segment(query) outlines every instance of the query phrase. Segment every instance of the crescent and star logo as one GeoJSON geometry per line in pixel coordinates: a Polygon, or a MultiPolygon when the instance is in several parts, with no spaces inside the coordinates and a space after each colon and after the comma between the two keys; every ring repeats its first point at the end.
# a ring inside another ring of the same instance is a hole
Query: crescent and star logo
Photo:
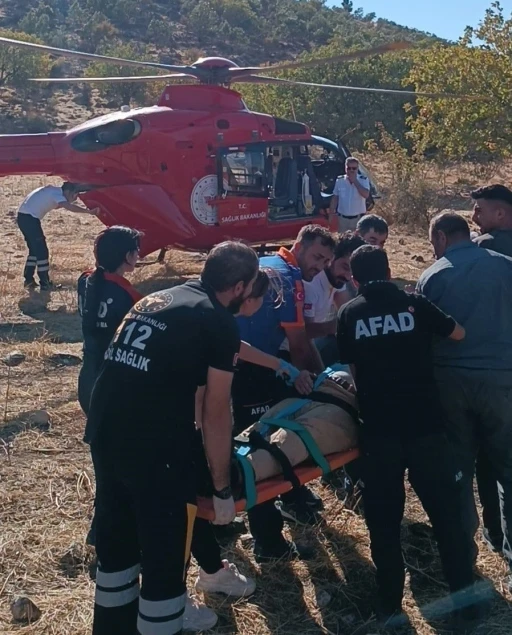
{"type": "Polygon", "coordinates": [[[143,298],[135,305],[134,309],[141,314],[153,314],[167,309],[172,303],[174,298],[170,291],[159,291],[143,298]]]}

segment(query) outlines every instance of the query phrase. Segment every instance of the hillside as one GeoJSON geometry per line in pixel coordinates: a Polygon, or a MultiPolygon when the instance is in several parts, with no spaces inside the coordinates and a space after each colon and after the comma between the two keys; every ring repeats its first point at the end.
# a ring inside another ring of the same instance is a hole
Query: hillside
{"type": "MultiPolygon", "coordinates": [[[[23,39],[28,35],[38,42],[60,47],[131,58],[188,64],[201,55],[227,56],[240,65],[256,65],[293,58],[305,54],[321,56],[352,48],[365,48],[396,40],[410,40],[421,46],[437,41],[434,36],[401,26],[352,7],[352,3],[345,1],[342,7],[329,8],[321,0],[110,0],[0,0],[0,28],[5,36],[23,39]]],[[[65,128],[93,115],[128,102],[139,104],[153,103],[161,88],[161,84],[103,84],[98,91],[80,84],[70,87],[36,87],[25,80],[31,76],[59,76],[143,74],[144,69],[118,68],[103,64],[83,65],[61,59],[44,64],[37,55],[31,57],[30,68],[13,79],[0,74],[1,100],[0,132],[39,131],[65,128]],[[9,84],[16,86],[16,94],[8,90],[9,84]]],[[[327,94],[323,91],[293,90],[293,95],[284,101],[280,90],[243,85],[243,90],[251,107],[289,116],[292,100],[299,119],[316,124],[319,132],[340,137],[356,125],[370,130],[377,119],[390,122],[392,131],[402,136],[405,130],[404,98],[353,93],[327,94]],[[348,112],[348,117],[338,117],[341,112],[348,112]],[[312,93],[316,101],[311,103],[312,93]]],[[[336,76],[325,78],[336,83],[399,88],[408,70],[407,64],[386,66],[389,62],[370,60],[328,69],[336,76]]],[[[326,81],[320,72],[310,71],[305,81],[326,81]]],[[[4,60],[11,64],[12,49],[3,49],[4,60]]],[[[353,137],[354,144],[360,148],[364,135],[353,137]]],[[[399,56],[385,56],[396,60],[399,56]]]]}
{"type": "Polygon", "coordinates": [[[343,3],[349,7],[327,7],[323,0],[160,0],[53,0],[1,0],[0,5],[0,27],[20,30],[38,37],[48,44],[61,47],[75,47],[97,53],[115,38],[122,42],[138,43],[147,46],[163,60],[186,61],[199,50],[211,55],[230,56],[235,62],[243,64],[258,64],[292,57],[327,44],[334,38],[342,40],[345,46],[366,45],[397,39],[428,41],[431,36],[364,13],[363,9],[353,10],[350,2],[343,3]]]}

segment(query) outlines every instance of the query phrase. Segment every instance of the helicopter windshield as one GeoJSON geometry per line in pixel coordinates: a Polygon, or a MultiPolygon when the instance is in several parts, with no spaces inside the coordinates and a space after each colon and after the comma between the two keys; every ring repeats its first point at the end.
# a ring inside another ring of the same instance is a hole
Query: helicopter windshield
{"type": "Polygon", "coordinates": [[[111,122],[98,126],[86,129],[75,136],[72,140],[71,144],[74,149],[81,152],[94,152],[106,149],[110,146],[117,146],[131,141],[139,135],[142,129],[140,123],[136,120],[126,119],[111,122]]]}

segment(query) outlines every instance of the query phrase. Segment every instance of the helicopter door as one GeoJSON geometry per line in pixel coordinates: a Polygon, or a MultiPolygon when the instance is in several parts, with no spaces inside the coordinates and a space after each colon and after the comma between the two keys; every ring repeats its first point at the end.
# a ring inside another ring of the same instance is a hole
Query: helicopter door
{"type": "Polygon", "coordinates": [[[263,144],[252,144],[245,146],[230,147],[221,151],[218,157],[218,176],[220,197],[216,200],[218,221],[219,225],[251,226],[266,225],[268,205],[268,189],[265,168],[265,153],[263,144]]]}
{"type": "Polygon", "coordinates": [[[305,146],[277,145],[269,149],[269,156],[271,160],[273,179],[269,199],[269,218],[274,221],[287,221],[309,216],[318,215],[323,206],[322,198],[319,184],[305,146]]]}

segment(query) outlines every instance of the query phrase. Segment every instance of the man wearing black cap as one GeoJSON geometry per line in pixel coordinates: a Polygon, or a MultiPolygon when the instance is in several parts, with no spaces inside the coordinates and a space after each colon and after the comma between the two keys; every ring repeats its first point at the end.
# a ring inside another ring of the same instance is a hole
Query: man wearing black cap
{"type": "Polygon", "coordinates": [[[460,484],[462,477],[444,433],[431,358],[431,343],[434,335],[459,341],[465,337],[464,329],[425,298],[401,291],[391,282],[387,253],[377,246],[365,245],[354,251],[351,260],[352,275],[358,288],[358,296],[342,307],[339,313],[337,335],[341,362],[350,364],[355,381],[362,420],[361,434],[363,498],[366,521],[370,532],[372,557],[376,567],[378,590],[378,615],[389,626],[401,619],[405,574],[400,538],[400,529],[405,503],[404,475],[407,469],[409,480],[430,518],[438,545],[445,575],[452,593],[472,587],[474,579],[472,568],[471,534],[462,523],[460,484]]]}

